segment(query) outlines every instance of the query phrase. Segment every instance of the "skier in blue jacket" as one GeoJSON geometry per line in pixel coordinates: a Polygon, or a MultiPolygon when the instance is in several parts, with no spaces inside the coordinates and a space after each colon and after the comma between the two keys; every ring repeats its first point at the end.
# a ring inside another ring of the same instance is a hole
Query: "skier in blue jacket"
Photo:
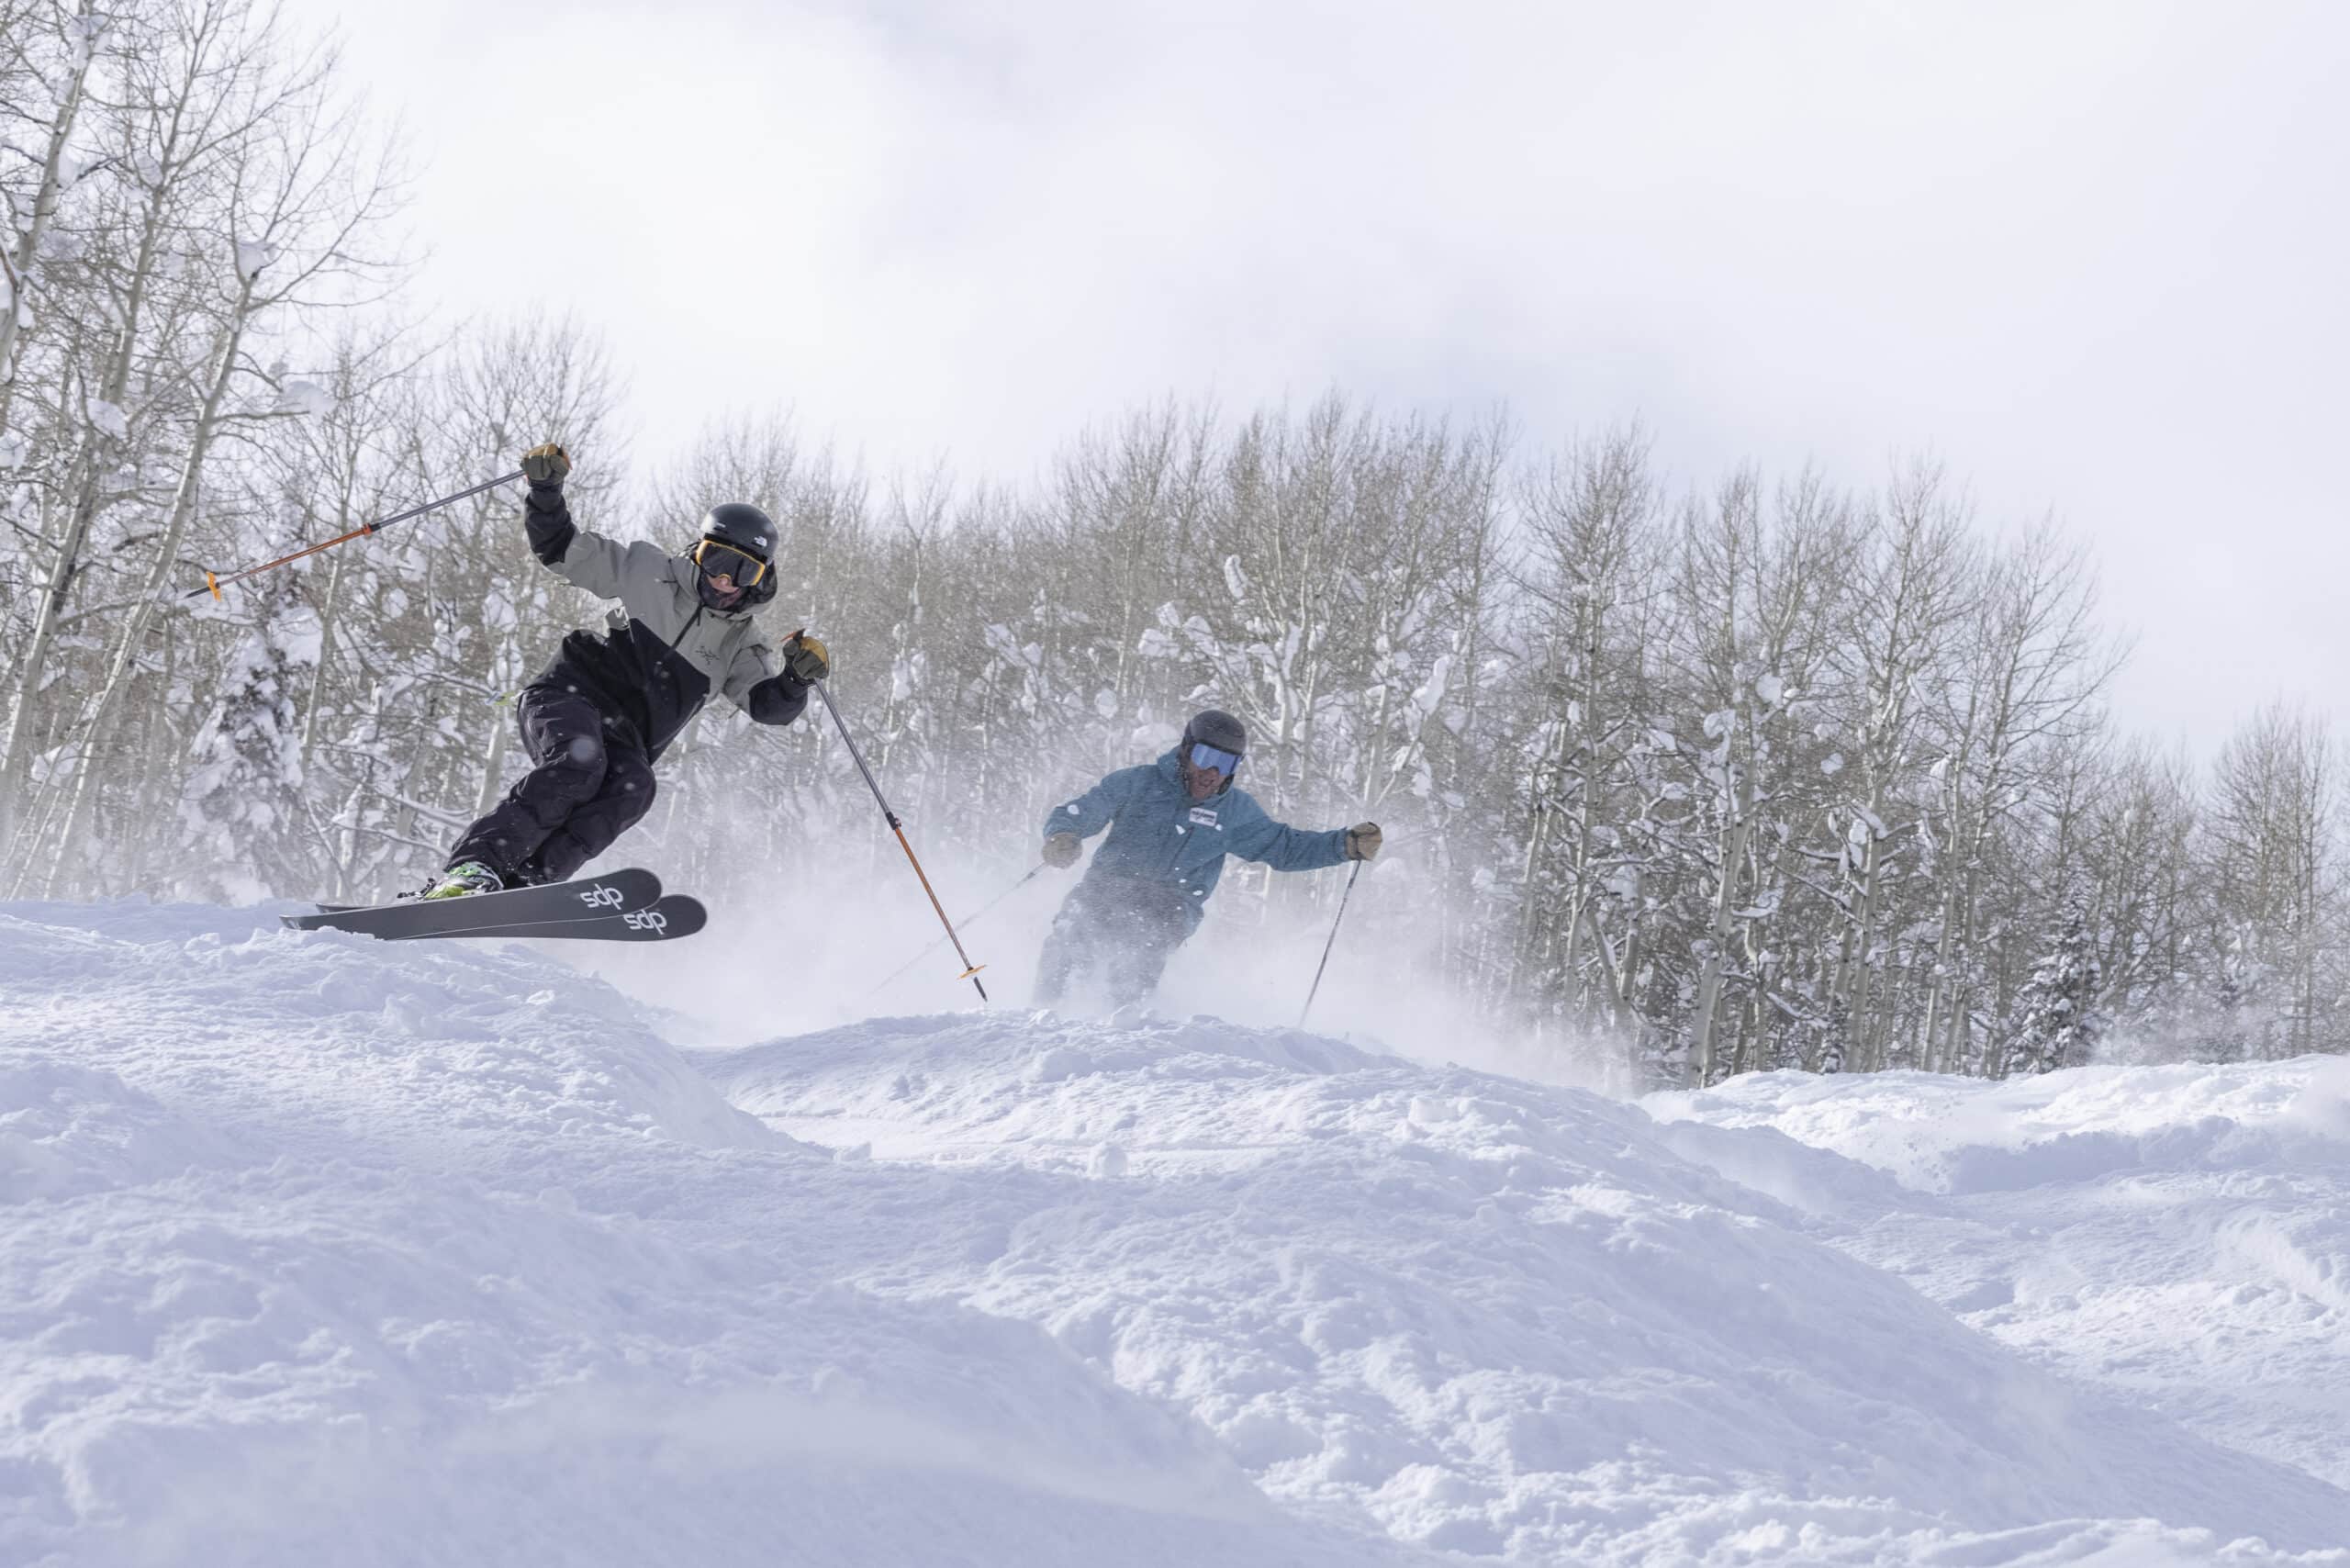
{"type": "Polygon", "coordinates": [[[1382,839],[1376,823],[1312,833],[1275,822],[1234,779],[1246,752],[1246,726],[1226,711],[1208,709],[1191,720],[1177,748],[1153,763],[1112,772],[1084,794],[1053,810],[1044,825],[1043,860],[1063,868],[1078,860],[1083,839],[1108,827],[1108,835],[1057,916],[1044,948],[1035,996],[1037,1005],[1053,1006],[1080,973],[1099,967],[1113,1006],[1137,1000],[1154,989],[1172,951],[1195,931],[1229,854],[1284,871],[1312,870],[1375,856],[1382,839]]]}

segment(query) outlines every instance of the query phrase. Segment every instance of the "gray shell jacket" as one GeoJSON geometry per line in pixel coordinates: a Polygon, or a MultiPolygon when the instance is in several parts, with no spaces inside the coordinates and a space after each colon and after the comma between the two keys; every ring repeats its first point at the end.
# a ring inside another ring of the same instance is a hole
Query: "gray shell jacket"
{"type": "Polygon", "coordinates": [[[598,704],[610,722],[626,725],[655,758],[716,689],[761,722],[784,725],[799,716],[806,705],[807,685],[784,669],[746,607],[722,611],[704,606],[698,592],[699,569],[689,556],[671,556],[651,543],[621,543],[576,527],[558,487],[532,487],[524,517],[533,551],[557,576],[593,595],[621,602],[602,637],[584,629],[567,635],[554,663],[533,682],[579,693],[598,704]]]}

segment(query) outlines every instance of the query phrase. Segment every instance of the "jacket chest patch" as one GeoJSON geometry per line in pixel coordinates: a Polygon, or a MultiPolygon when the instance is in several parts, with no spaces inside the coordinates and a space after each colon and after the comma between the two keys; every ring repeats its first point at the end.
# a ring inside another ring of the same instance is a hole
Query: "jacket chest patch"
{"type": "Polygon", "coordinates": [[[1218,813],[1214,808],[1194,805],[1189,812],[1189,820],[1191,823],[1221,831],[1218,813]]]}

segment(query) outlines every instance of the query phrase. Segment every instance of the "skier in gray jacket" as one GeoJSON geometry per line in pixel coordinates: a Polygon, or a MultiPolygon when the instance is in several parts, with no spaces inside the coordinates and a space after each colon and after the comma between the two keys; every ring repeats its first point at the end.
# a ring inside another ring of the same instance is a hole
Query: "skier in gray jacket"
{"type": "Polygon", "coordinates": [[[547,442],[521,460],[529,488],[524,521],[533,552],[555,575],[596,596],[620,601],[602,637],[584,629],[568,634],[551,666],[524,689],[517,703],[522,740],[535,766],[464,836],[423,897],[442,898],[566,879],[644,815],[655,797],[654,763],[714,689],[722,692],[761,723],[787,724],[803,711],[809,685],[828,674],[828,652],[820,641],[800,634],[784,643],[779,658],[752,620],[751,610],[774,598],[776,529],[765,512],[746,503],[722,503],[705,515],[699,543],[676,557],[649,542],[623,544],[576,527],[562,494],[571,461],[561,446],[547,442]]]}

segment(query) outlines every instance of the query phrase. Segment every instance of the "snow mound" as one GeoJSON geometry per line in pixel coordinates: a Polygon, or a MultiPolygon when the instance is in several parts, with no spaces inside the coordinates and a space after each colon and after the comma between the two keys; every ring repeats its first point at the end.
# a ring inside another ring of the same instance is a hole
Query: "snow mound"
{"type": "MultiPolygon", "coordinates": [[[[1972,1223],[1956,1193],[1922,1194],[1743,1105],[1751,1125],[1658,1124],[1640,1107],[1207,1019],[1101,1025],[1021,1014],[882,1020],[727,1053],[681,1051],[645,1007],[522,945],[395,944],[279,930],[266,911],[14,904],[0,915],[0,1562],[45,1563],[1170,1563],[2350,1562],[2338,1546],[2350,1496],[2250,1438],[2223,1447],[2095,1377],[2069,1382],[1997,1327],[1991,1298],[1938,1305],[1942,1281],[1870,1260],[1868,1240],[1972,1223]]],[[[2211,1234],[2300,1305],[2340,1279],[2321,1240],[2283,1206],[2211,1234]]],[[[2243,1085],[2277,1139],[2326,1140],[2336,1105],[2309,1083],[2243,1085]]],[[[2311,1170],[2195,1165],[2213,1180],[2316,1182],[2311,1170]]]]}
{"type": "Polygon", "coordinates": [[[1920,1073],[1813,1076],[1798,1073],[1751,1074],[1701,1093],[1652,1094],[1644,1103],[1662,1119],[1693,1119],[1725,1127],[1771,1126],[1802,1142],[1871,1166],[1919,1193],[1967,1195],[2089,1180],[2137,1169],[2244,1170],[2338,1165],[2350,1156],[2350,1060],[2313,1057],[2285,1063],[2087,1068],[1998,1082],[1920,1073]]]}
{"type": "Polygon", "coordinates": [[[341,1146],[387,1134],[386,1117],[427,1138],[498,1137],[515,1116],[552,1118],[564,1126],[657,1136],[713,1147],[772,1145],[775,1135],[732,1107],[640,1022],[632,1003],[599,987],[580,994],[568,974],[532,958],[444,949],[386,962],[384,945],[340,933],[308,936],[254,926],[252,915],[225,925],[209,908],[133,906],[103,934],[0,913],[0,984],[17,1001],[46,993],[39,1028],[83,1067],[102,1060],[136,1064],[143,1082],[185,1085],[236,1080],[300,1087],[301,1134],[341,1146]]]}
{"type": "MultiPolygon", "coordinates": [[[[2082,1069],[1999,1083],[1915,1074],[1816,1078],[1798,1073],[1753,1075],[1705,1092],[1651,1095],[1667,1142],[1690,1158],[1783,1198],[1810,1216],[1821,1239],[1899,1277],[2039,1364],[2174,1416],[2195,1431],[2350,1487],[2350,1453],[2341,1439],[2350,1391],[2350,1060],[2306,1058],[2277,1063],[2082,1069]]],[[[2331,1545],[2350,1540],[2350,1506],[2316,1538],[2331,1545]]]]}
{"type": "Polygon", "coordinates": [[[1370,1055],[1332,1042],[1196,1019],[1122,1026],[1004,1015],[876,1021],[711,1058],[707,1069],[733,1102],[798,1138],[971,1176],[890,1239],[860,1282],[877,1291],[952,1298],[1037,1324],[1136,1392],[1197,1418],[1271,1496],[1299,1508],[1360,1513],[1399,1540],[1514,1562],[1913,1560],[1968,1540],[1967,1562],[2075,1561],[2123,1549],[2203,1562],[2241,1536],[2299,1551],[2338,1545],[2350,1495],[2303,1473],[2208,1442],[2163,1417],[2061,1382],[1818,1233],[1810,1209],[1880,1214],[1905,1193],[1877,1171],[1775,1133],[1751,1171],[1775,1168],[1796,1207],[1684,1156],[1643,1110],[1585,1093],[1370,1055]]]}
{"type": "Polygon", "coordinates": [[[941,1182],[931,1173],[842,1163],[736,1111],[621,997],[523,949],[404,945],[277,932],[274,918],[188,908],[0,909],[0,1171],[11,1205],[0,1243],[0,1562],[52,1564],[561,1563],[1405,1562],[1406,1550],[1280,1510],[1195,1424],[1127,1392],[1035,1327],[949,1301],[859,1287],[875,1262],[867,1215],[920,1212],[941,1182]]]}

